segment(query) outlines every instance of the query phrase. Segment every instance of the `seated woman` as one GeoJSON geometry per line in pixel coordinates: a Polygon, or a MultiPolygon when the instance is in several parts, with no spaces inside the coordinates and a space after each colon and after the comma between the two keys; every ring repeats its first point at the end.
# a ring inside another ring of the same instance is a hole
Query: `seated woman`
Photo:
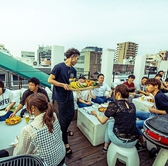
{"type": "Polygon", "coordinates": [[[127,100],[129,96],[129,90],[127,86],[123,84],[119,85],[115,88],[115,97],[116,101],[110,102],[109,105],[106,110],[103,117],[100,117],[98,113],[95,111],[91,111],[91,114],[97,117],[97,118],[102,124],[106,123],[109,118],[112,117],[114,118],[114,121],[110,121],[107,126],[105,133],[105,141],[103,149],[106,152],[110,142],[110,141],[119,146],[124,147],[132,147],[136,144],[138,136],[138,132],[136,126],[136,109],[133,103],[129,103],[127,100]]]}
{"type": "Polygon", "coordinates": [[[18,143],[14,149],[13,155],[28,154],[32,154],[37,155],[44,159],[48,165],[54,165],[61,166],[64,164],[65,154],[65,146],[62,140],[62,134],[58,120],[55,113],[53,113],[53,107],[51,103],[49,103],[47,98],[44,94],[40,93],[34,93],[27,97],[25,104],[29,114],[33,114],[35,115],[35,119],[31,123],[27,125],[22,129],[20,134],[18,143]]]}
{"type": "Polygon", "coordinates": [[[90,106],[92,105],[91,100],[90,90],[83,90],[85,91],[81,91],[77,92],[77,104],[79,108],[90,106]]]}

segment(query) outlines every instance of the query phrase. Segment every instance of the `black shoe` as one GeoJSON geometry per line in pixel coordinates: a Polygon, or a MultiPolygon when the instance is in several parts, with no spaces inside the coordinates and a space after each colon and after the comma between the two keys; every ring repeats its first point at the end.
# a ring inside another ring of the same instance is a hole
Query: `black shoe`
{"type": "Polygon", "coordinates": [[[142,144],[139,142],[137,142],[135,146],[136,146],[138,152],[145,151],[146,149],[146,144],[142,144]]]}

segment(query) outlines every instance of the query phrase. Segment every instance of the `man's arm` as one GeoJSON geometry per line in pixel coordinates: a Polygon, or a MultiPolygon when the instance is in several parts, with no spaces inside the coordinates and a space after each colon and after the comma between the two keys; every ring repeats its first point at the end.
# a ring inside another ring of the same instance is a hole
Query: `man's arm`
{"type": "Polygon", "coordinates": [[[10,109],[14,106],[16,102],[11,102],[5,109],[6,112],[10,111],[10,109]]]}
{"type": "Polygon", "coordinates": [[[96,95],[95,97],[90,89],[90,94],[91,98],[95,99],[96,97],[96,95]]]}
{"type": "Polygon", "coordinates": [[[139,90],[137,91],[141,94],[147,95],[148,97],[149,93],[147,92],[145,92],[141,90],[139,90]]]}
{"type": "Polygon", "coordinates": [[[166,111],[164,110],[159,110],[153,107],[149,108],[149,110],[151,113],[162,114],[166,114],[166,111]]]}
{"type": "Polygon", "coordinates": [[[69,90],[69,85],[64,83],[59,82],[55,80],[57,78],[52,74],[51,73],[48,79],[48,82],[53,85],[56,86],[64,88],[65,90],[69,90]]]}
{"type": "Polygon", "coordinates": [[[23,105],[21,104],[19,104],[18,107],[16,107],[15,111],[9,116],[11,117],[15,116],[18,111],[22,108],[23,108],[23,105]]]}
{"type": "Polygon", "coordinates": [[[113,91],[111,90],[110,90],[108,95],[105,97],[110,98],[111,96],[113,91]]]}

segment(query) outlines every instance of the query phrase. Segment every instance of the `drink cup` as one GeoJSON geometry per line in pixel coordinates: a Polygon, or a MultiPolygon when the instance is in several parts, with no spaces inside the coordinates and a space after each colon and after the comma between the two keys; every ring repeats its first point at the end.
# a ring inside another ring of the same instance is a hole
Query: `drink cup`
{"type": "Polygon", "coordinates": [[[143,102],[145,100],[145,96],[142,96],[141,99],[143,102]]]}
{"type": "Polygon", "coordinates": [[[28,123],[30,119],[30,117],[28,113],[25,113],[24,116],[26,123],[28,123]]]}

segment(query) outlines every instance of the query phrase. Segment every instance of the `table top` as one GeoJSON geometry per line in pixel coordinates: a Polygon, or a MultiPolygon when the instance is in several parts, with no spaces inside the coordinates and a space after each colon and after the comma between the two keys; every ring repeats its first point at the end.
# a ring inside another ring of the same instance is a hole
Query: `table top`
{"type": "Polygon", "coordinates": [[[105,114],[97,110],[99,109],[94,107],[95,106],[90,106],[88,107],[79,108],[78,111],[79,111],[84,115],[88,118],[87,119],[91,120],[94,125],[98,125],[101,124],[97,119],[96,117],[90,114],[90,111],[95,110],[99,113],[99,116],[103,116],[105,114]]]}
{"type": "Polygon", "coordinates": [[[154,104],[155,103],[149,102],[146,100],[141,100],[141,97],[138,98],[135,98],[131,101],[135,104],[137,102],[142,104],[149,108],[153,106],[154,104]]]}
{"type": "Polygon", "coordinates": [[[8,125],[4,122],[6,121],[1,121],[0,124],[0,133],[1,131],[0,138],[0,150],[3,149],[7,149],[13,146],[13,145],[10,144],[13,142],[15,141],[13,140],[17,137],[15,136],[19,136],[21,129],[26,125],[27,125],[25,120],[23,117],[20,122],[14,125],[8,125]]]}

